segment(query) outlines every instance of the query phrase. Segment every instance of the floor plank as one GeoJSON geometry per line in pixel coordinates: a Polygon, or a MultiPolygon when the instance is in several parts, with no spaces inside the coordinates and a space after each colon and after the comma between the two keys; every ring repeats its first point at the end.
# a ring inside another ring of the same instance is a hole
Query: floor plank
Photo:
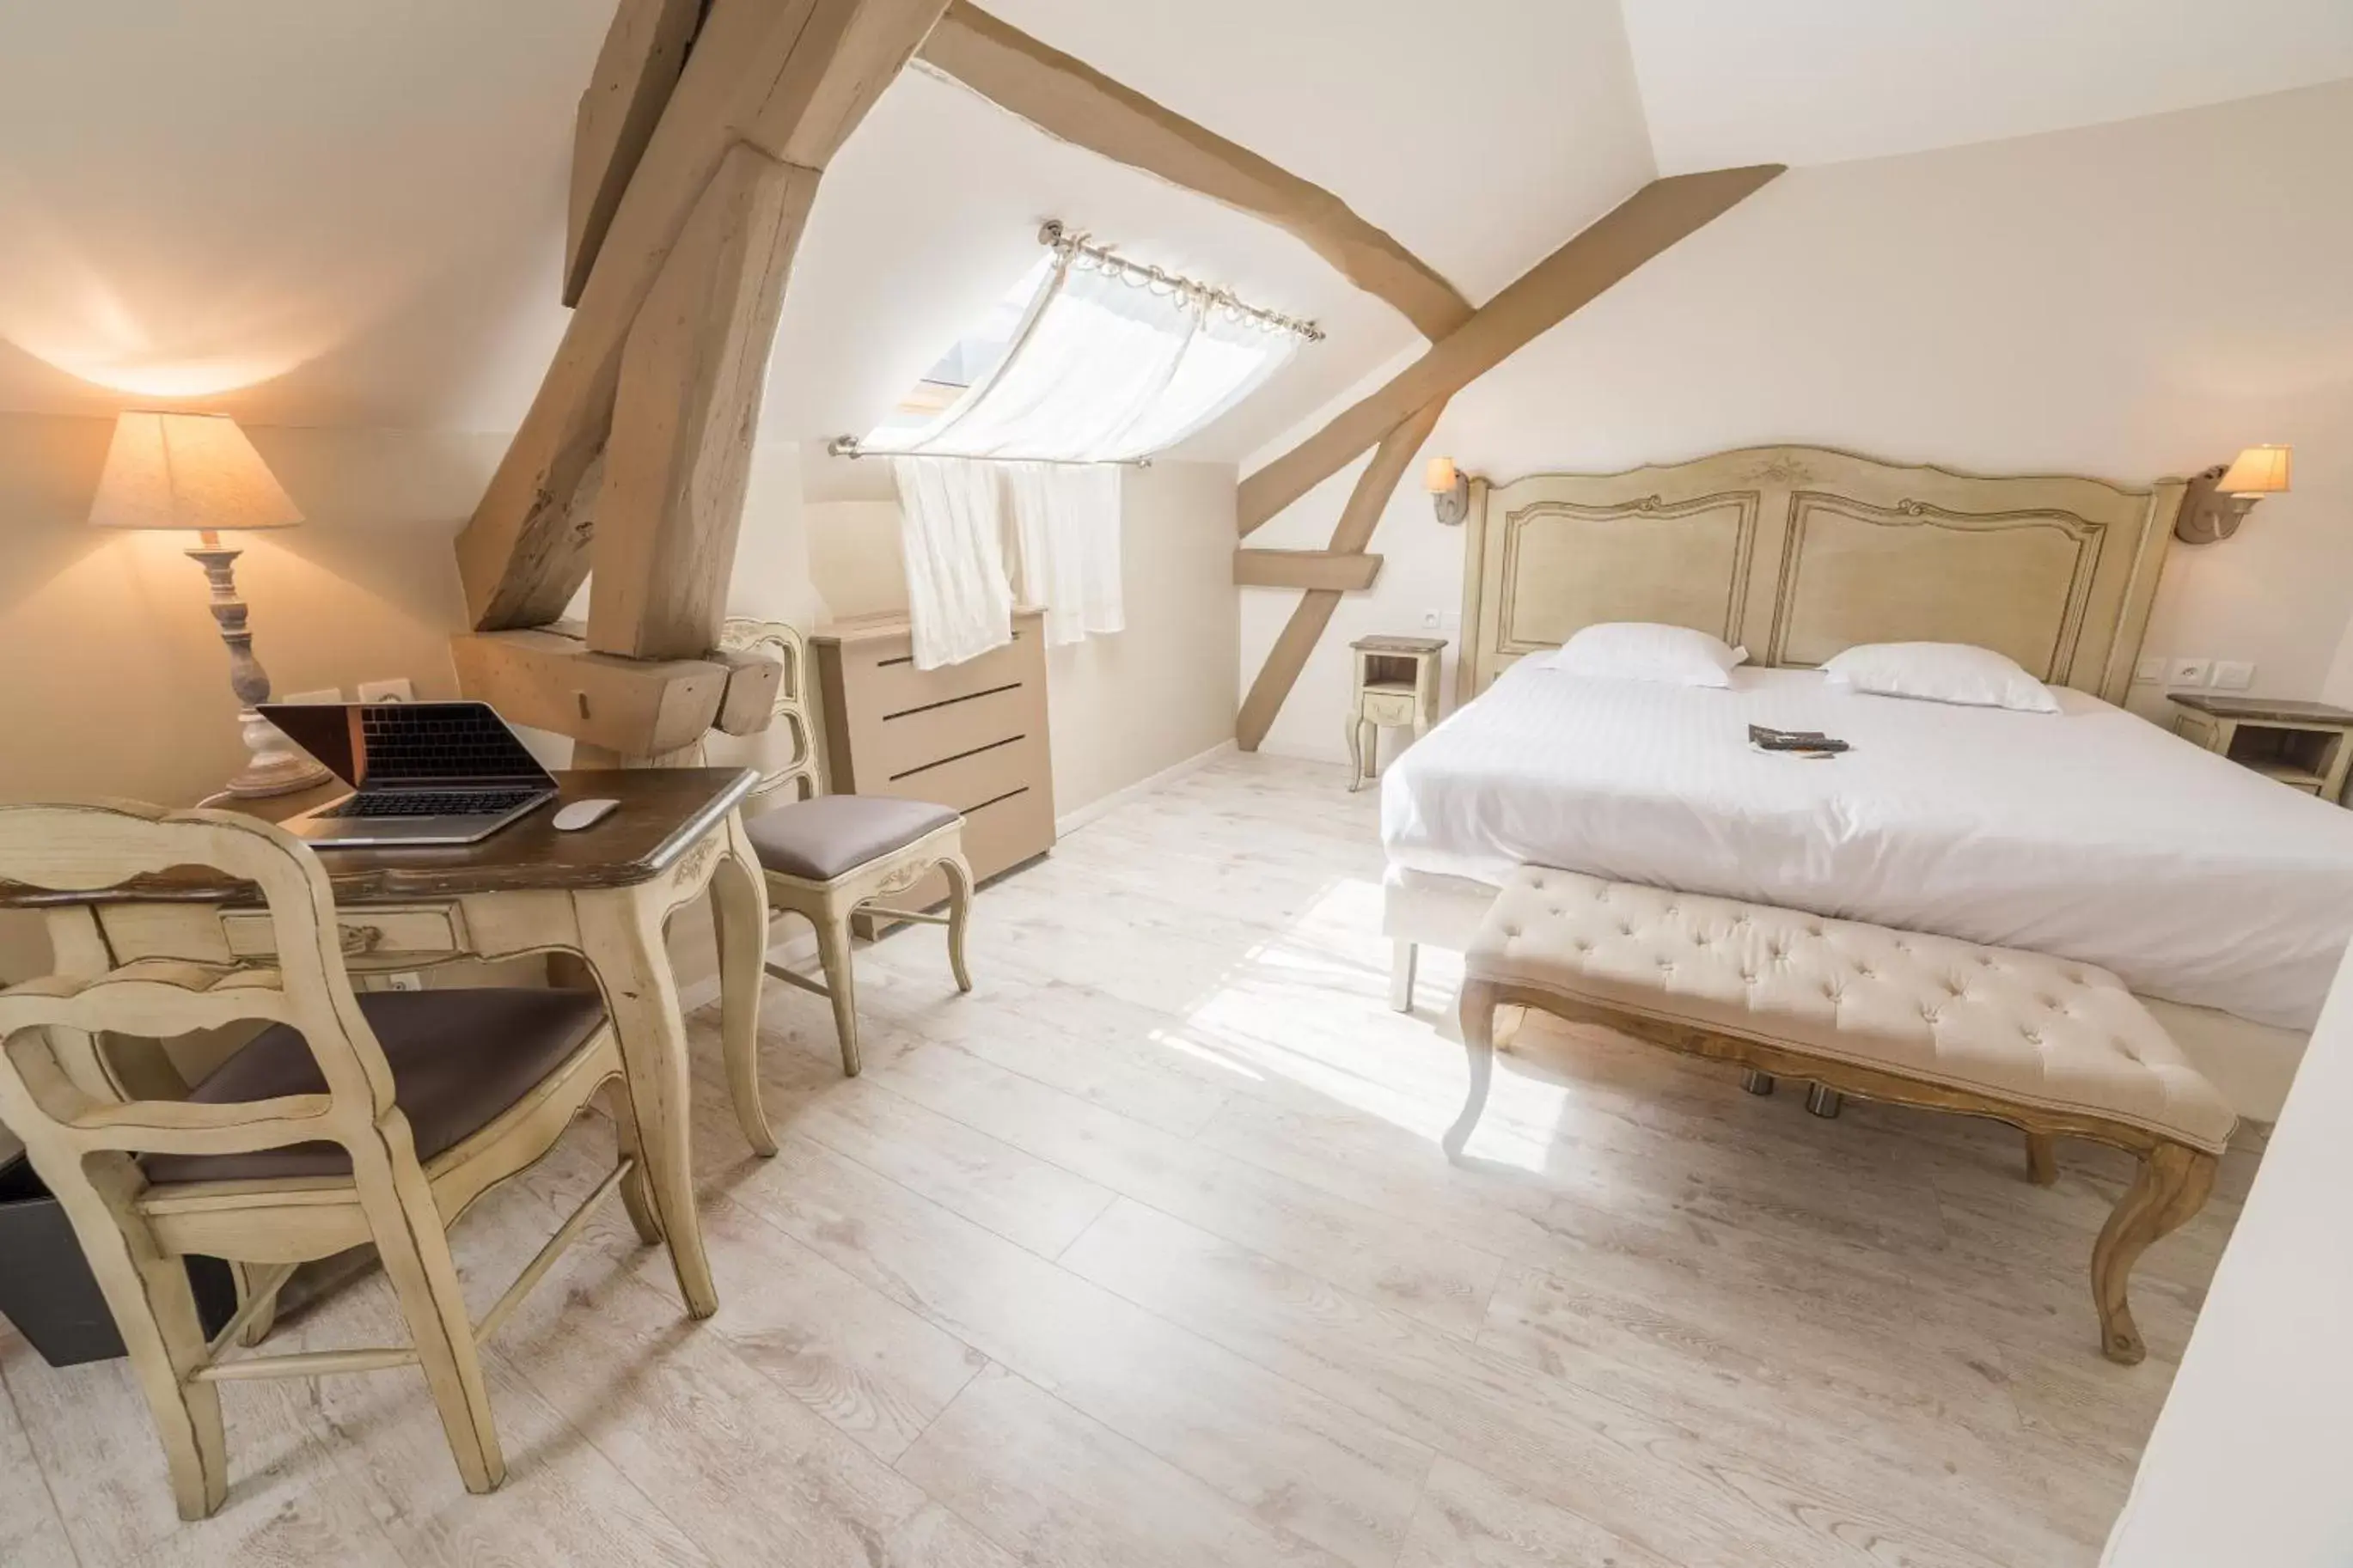
{"type": "Polygon", "coordinates": [[[1281,1564],[1299,1568],[1335,1568],[1341,1560],[1269,1528],[1228,1499],[1025,1381],[999,1368],[975,1381],[901,1462],[901,1470],[975,1522],[1023,1563],[1043,1568],[1194,1568],[1212,1563],[1229,1568],[1281,1564]]]}
{"type": "Polygon", "coordinates": [[[1433,1467],[1398,1568],[1676,1568],[1670,1561],[1624,1540],[1577,1515],[1451,1458],[1440,1456],[1433,1467]]]}
{"type": "Polygon", "coordinates": [[[29,1568],[74,1568],[76,1556],[40,1464],[20,1422],[8,1387],[10,1365],[37,1359],[37,1352],[4,1321],[0,1321],[0,1563],[29,1568]]]}

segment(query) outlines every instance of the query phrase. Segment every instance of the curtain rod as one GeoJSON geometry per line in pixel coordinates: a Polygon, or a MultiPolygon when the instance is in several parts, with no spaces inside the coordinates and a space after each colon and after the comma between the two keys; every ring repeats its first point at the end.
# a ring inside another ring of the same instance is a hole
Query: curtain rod
{"type": "Polygon", "coordinates": [[[900,457],[934,458],[961,461],[992,463],[1025,463],[1058,466],[1098,467],[1103,466],[1146,468],[1153,466],[1151,458],[1092,460],[987,456],[865,449],[858,437],[843,436],[829,440],[826,448],[828,455],[853,459],[900,457]]]}
{"type": "Polygon", "coordinates": [[[1310,342],[1322,342],[1326,334],[1314,322],[1249,305],[1229,291],[1127,258],[1108,247],[1090,241],[1085,236],[1071,234],[1060,219],[1047,221],[1039,231],[1039,240],[1066,261],[1075,256],[1086,258],[1100,268],[1119,273],[1126,280],[1197,297],[1265,329],[1288,331],[1310,342]]]}

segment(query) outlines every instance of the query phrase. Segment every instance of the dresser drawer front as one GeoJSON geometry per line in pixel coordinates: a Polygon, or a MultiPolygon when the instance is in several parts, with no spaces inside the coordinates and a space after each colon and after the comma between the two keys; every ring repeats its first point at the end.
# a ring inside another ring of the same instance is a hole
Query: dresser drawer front
{"type": "MultiPolygon", "coordinates": [[[[454,904],[369,909],[337,917],[343,955],[351,962],[382,958],[417,960],[452,957],[465,951],[461,911],[454,904]]],[[[220,918],[230,953],[240,958],[270,956],[276,952],[273,924],[264,910],[227,910],[220,918]]]]}
{"type": "Polygon", "coordinates": [[[1363,695],[1361,711],[1364,721],[1381,726],[1397,727],[1411,726],[1415,721],[1417,707],[1416,697],[1410,692],[1368,691],[1363,695]]]}

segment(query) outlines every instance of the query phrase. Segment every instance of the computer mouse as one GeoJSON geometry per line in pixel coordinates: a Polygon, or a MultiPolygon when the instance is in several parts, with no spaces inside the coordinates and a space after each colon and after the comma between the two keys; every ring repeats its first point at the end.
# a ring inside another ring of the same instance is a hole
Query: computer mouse
{"type": "Polygon", "coordinates": [[[614,799],[597,798],[574,801],[561,807],[553,819],[553,825],[557,831],[578,831],[595,826],[617,807],[619,802],[614,799]]]}

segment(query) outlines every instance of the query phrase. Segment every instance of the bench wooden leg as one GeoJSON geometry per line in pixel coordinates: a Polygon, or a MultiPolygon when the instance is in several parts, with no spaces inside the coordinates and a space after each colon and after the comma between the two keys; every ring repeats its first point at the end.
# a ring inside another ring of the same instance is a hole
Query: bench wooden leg
{"type": "Polygon", "coordinates": [[[2102,1350],[2108,1359],[2126,1364],[2137,1364],[2147,1353],[2127,1302],[2129,1271],[2147,1247],[2193,1216],[2202,1206],[2211,1188],[2218,1163],[2216,1157],[2177,1143],[2160,1143],[2143,1156],[2134,1181],[2116,1207],[2094,1247],[2091,1283],[2102,1328],[2102,1350]]]}
{"type": "Polygon", "coordinates": [[[1405,941],[1395,941],[1393,946],[1389,1005],[1392,1010],[1401,1013],[1411,1013],[1413,1005],[1419,944],[1405,941]]]}
{"type": "Polygon", "coordinates": [[[1493,1058],[1493,1029],[1498,1003],[1493,985],[1467,978],[1461,987],[1459,1010],[1460,1026],[1468,1060],[1469,1087],[1462,1110],[1441,1142],[1449,1159],[1459,1160],[1468,1139],[1480,1119],[1490,1089],[1493,1058]]]}
{"type": "Polygon", "coordinates": [[[2033,1184],[2046,1187],[2055,1184],[2058,1175],[2054,1139],[2052,1135],[2030,1132],[2025,1135],[2028,1177],[2033,1184]]]}

